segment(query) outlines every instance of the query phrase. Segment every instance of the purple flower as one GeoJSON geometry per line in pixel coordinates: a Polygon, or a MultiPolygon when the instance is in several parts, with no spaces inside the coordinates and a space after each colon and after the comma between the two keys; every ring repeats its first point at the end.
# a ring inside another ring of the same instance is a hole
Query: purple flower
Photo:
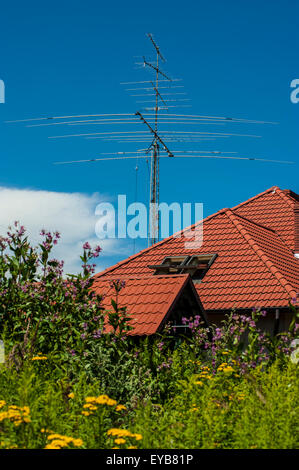
{"type": "Polygon", "coordinates": [[[96,246],[94,249],[94,252],[93,250],[92,256],[96,258],[97,256],[98,258],[99,254],[102,250],[100,246],[96,246]]]}
{"type": "Polygon", "coordinates": [[[25,229],[24,226],[21,226],[19,231],[18,234],[20,236],[21,236],[25,233],[25,229]]]}
{"type": "Polygon", "coordinates": [[[83,249],[86,250],[90,250],[91,248],[90,244],[87,242],[85,242],[83,246],[83,249]]]}
{"type": "Polygon", "coordinates": [[[117,280],[110,282],[110,287],[115,289],[116,292],[118,292],[123,288],[124,288],[126,284],[125,281],[118,279],[117,280]]]}
{"type": "Polygon", "coordinates": [[[101,337],[102,333],[101,329],[99,329],[95,331],[93,335],[94,338],[97,339],[101,337]]]}

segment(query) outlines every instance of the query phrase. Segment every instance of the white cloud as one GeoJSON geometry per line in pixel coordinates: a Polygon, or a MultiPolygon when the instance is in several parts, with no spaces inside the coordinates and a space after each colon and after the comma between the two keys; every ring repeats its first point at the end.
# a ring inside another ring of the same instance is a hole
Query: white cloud
{"type": "Polygon", "coordinates": [[[98,218],[95,214],[96,205],[104,199],[97,193],[90,195],[79,193],[66,193],[37,190],[0,187],[0,234],[4,235],[8,227],[17,219],[25,227],[32,242],[36,244],[41,241],[40,233],[41,229],[60,232],[62,237],[53,251],[53,257],[65,260],[65,273],[75,273],[80,270],[81,262],[79,256],[82,252],[82,246],[85,241],[89,242],[91,246],[100,245],[103,251],[97,259],[97,272],[104,267],[102,260],[103,256],[108,256],[124,250],[117,239],[111,240],[99,240],[95,234],[95,225],[98,218]]]}

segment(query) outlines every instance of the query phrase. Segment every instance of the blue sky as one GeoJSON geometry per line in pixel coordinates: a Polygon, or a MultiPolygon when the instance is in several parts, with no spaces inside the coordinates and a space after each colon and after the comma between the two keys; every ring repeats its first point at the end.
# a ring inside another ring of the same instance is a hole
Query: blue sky
{"type": "MultiPolygon", "coordinates": [[[[278,122],[278,125],[228,124],[224,127],[204,126],[208,131],[259,134],[262,138],[231,137],[189,145],[185,149],[231,151],[243,156],[296,161],[294,165],[241,161],[193,159],[160,160],[160,202],[203,202],[204,217],[224,207],[230,207],[274,185],[298,191],[298,157],[299,153],[298,122],[299,105],[290,101],[290,81],[299,77],[298,56],[298,26],[299,4],[297,0],[245,0],[179,1],[173,0],[145,2],[59,1],[50,2],[18,1],[1,6],[0,55],[0,77],[6,84],[6,103],[0,105],[0,144],[1,160],[0,187],[5,190],[6,216],[0,220],[2,229],[11,217],[27,221],[37,229],[38,222],[51,225],[55,219],[52,204],[53,192],[66,195],[81,194],[86,204],[81,212],[65,215],[60,207],[59,216],[63,215],[65,230],[73,234],[65,256],[76,250],[84,237],[94,239],[93,217],[86,216],[86,211],[93,211],[97,201],[114,200],[117,194],[126,194],[129,203],[135,199],[135,160],[59,166],[53,165],[55,161],[93,158],[103,152],[136,150],[138,144],[118,144],[83,138],[49,139],[50,135],[100,131],[93,126],[75,127],[75,132],[63,126],[29,128],[22,124],[8,124],[3,121],[55,115],[110,113],[134,113],[140,107],[119,82],[145,80],[152,77],[135,67],[135,56],[153,57],[152,47],[145,33],[152,32],[167,60],[164,68],[172,77],[181,78],[192,107],[176,110],[181,113],[226,116],[278,122]],[[49,202],[42,207],[21,196],[26,193],[34,197],[51,195],[49,202]],[[77,232],[84,211],[85,223],[91,226],[85,231],[77,232]],[[10,209],[10,194],[14,203],[10,209]]],[[[132,254],[132,240],[105,245],[102,268],[132,254]]],[[[138,175],[138,201],[148,202],[148,177],[146,163],[140,160],[138,175]]],[[[144,248],[148,242],[139,240],[134,248],[144,248]]]]}

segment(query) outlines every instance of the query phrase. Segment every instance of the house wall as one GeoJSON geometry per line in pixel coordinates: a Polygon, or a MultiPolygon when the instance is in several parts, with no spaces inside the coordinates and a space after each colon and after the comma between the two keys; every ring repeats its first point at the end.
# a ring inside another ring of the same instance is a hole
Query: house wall
{"type": "MultiPolygon", "coordinates": [[[[267,311],[267,316],[261,318],[257,325],[261,330],[269,333],[273,335],[277,324],[276,321],[276,313],[275,309],[267,311]]],[[[287,308],[279,309],[279,316],[278,329],[277,334],[288,330],[290,323],[292,319],[292,313],[287,308]]],[[[211,324],[214,324],[218,327],[220,327],[223,320],[225,320],[225,317],[231,313],[230,311],[215,312],[213,311],[207,311],[206,313],[211,324]]],[[[251,311],[249,310],[240,310],[235,312],[241,314],[249,315],[251,311]]]]}

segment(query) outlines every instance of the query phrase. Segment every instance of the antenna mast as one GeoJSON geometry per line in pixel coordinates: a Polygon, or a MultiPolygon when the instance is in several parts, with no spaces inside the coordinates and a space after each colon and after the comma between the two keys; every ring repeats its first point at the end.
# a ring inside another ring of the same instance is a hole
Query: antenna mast
{"type": "Polygon", "coordinates": [[[159,101],[159,97],[161,98],[164,104],[165,104],[159,92],[159,81],[160,75],[169,81],[172,81],[165,73],[160,70],[159,64],[160,58],[164,63],[165,60],[158,46],[150,33],[146,34],[151,41],[156,51],[156,65],[150,63],[143,57],[144,62],[143,63],[145,67],[149,67],[155,71],[155,84],[151,81],[155,95],[154,122],[154,131],[139,112],[135,115],[139,115],[142,121],[147,124],[150,130],[154,135],[153,141],[147,151],[152,151],[151,158],[151,171],[150,194],[149,226],[149,243],[152,245],[156,243],[159,239],[159,232],[160,224],[158,207],[159,205],[159,165],[160,143],[167,152],[169,156],[173,156],[162,140],[158,135],[158,123],[159,101]]]}

